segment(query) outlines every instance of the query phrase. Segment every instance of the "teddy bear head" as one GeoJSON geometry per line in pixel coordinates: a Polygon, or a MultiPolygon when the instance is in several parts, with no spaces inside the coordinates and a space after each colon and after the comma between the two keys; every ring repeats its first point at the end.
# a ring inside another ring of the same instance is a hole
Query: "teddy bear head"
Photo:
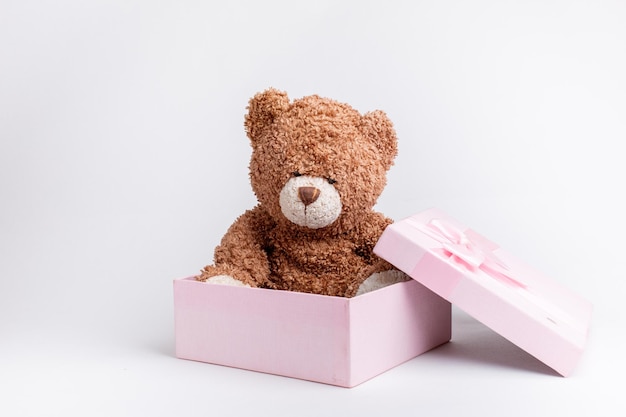
{"type": "Polygon", "coordinates": [[[286,93],[273,89],[269,89],[254,96],[250,101],[245,119],[245,127],[253,149],[250,165],[251,184],[260,204],[277,223],[304,231],[315,231],[319,233],[337,233],[354,228],[359,222],[362,215],[373,208],[386,183],[386,173],[392,164],[397,152],[397,138],[391,122],[382,111],[373,111],[363,115],[348,105],[314,95],[305,97],[291,102],[286,93]]]}

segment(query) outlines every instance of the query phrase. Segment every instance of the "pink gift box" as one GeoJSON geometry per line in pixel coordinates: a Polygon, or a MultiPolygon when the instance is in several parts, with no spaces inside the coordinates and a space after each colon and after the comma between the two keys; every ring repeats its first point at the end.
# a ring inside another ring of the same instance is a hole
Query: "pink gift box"
{"type": "Polygon", "coordinates": [[[428,288],[500,334],[564,376],[570,375],[581,356],[586,343],[592,307],[589,302],[523,263],[485,238],[438,210],[430,209],[388,226],[375,248],[374,252],[428,288]]]}
{"type": "Polygon", "coordinates": [[[352,298],[334,297],[294,292],[215,285],[184,278],[174,282],[176,357],[212,363],[341,386],[352,387],[450,340],[451,332],[451,305],[416,281],[409,281],[396,284],[352,298]]]}

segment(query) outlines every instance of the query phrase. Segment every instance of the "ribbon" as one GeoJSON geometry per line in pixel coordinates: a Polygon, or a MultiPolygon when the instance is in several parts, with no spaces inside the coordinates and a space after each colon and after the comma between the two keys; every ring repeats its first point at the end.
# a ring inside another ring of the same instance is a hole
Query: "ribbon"
{"type": "Polygon", "coordinates": [[[473,272],[480,270],[491,277],[510,286],[518,288],[526,289],[527,285],[512,277],[507,266],[493,254],[492,250],[481,242],[475,239],[471,239],[468,235],[453,225],[441,219],[432,219],[426,224],[410,219],[410,224],[423,233],[435,240],[441,244],[441,248],[437,248],[436,251],[439,255],[473,272]]]}

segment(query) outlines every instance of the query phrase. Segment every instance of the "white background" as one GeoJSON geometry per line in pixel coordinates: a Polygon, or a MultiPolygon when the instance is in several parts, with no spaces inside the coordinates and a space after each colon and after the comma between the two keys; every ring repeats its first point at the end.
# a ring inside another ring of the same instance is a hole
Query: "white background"
{"type": "Polygon", "coordinates": [[[620,415],[626,412],[624,393],[625,267],[624,142],[626,135],[626,3],[619,1],[458,1],[354,2],[101,1],[0,1],[0,415],[51,416],[343,415],[463,415],[467,416],[620,415]],[[212,250],[235,217],[256,203],[246,176],[250,149],[242,124],[248,98],[270,86],[285,90],[294,98],[315,93],[346,102],[363,112],[382,108],[394,122],[399,138],[399,154],[377,208],[395,220],[435,205],[592,301],[595,309],[588,348],[573,377],[565,379],[475,321],[455,309],[453,341],[351,390],[174,358],[172,279],[193,274],[212,259],[212,250]]]}

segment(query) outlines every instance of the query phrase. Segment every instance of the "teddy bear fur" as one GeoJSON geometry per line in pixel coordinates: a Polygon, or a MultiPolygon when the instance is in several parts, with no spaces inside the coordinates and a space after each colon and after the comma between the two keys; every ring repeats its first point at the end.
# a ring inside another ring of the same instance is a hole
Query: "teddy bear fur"
{"type": "Polygon", "coordinates": [[[386,183],[386,175],[397,153],[397,138],[391,122],[382,110],[362,114],[348,105],[314,95],[291,101],[286,93],[271,88],[250,99],[244,125],[252,146],[252,154],[249,167],[251,184],[259,204],[240,216],[228,230],[215,251],[214,264],[206,266],[196,279],[204,281],[224,275],[249,286],[348,297],[355,296],[366,279],[374,274],[394,269],[390,264],[376,256],[372,251],[383,230],[393,221],[372,210],[386,183]]]}

